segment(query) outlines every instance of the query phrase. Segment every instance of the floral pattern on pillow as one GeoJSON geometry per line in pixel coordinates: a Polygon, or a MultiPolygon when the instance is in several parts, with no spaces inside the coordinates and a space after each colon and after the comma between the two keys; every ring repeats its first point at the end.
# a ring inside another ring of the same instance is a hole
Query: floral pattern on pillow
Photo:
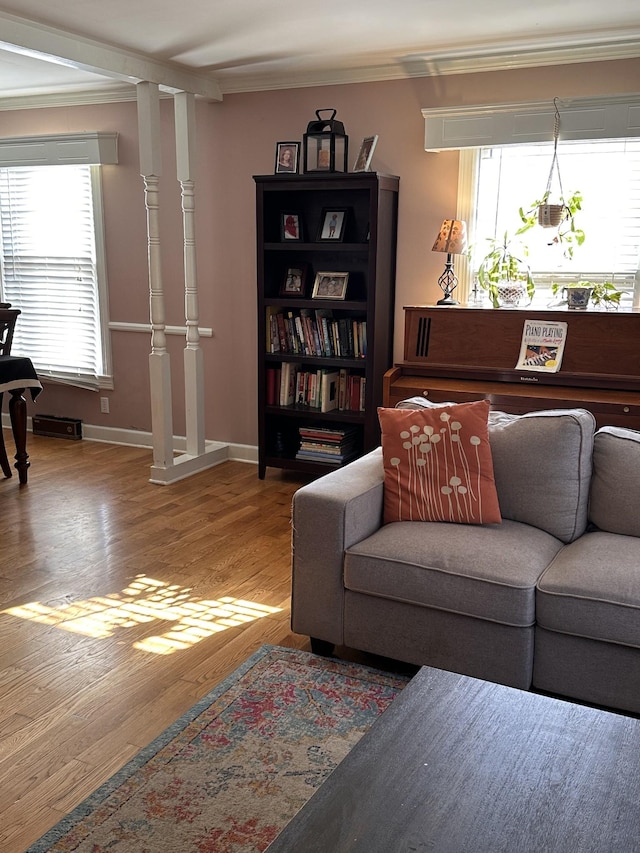
{"type": "Polygon", "coordinates": [[[384,469],[384,522],[403,521],[435,521],[470,524],[499,523],[501,518],[494,478],[487,423],[490,403],[486,400],[421,410],[380,408],[378,412],[381,426],[384,469]]]}

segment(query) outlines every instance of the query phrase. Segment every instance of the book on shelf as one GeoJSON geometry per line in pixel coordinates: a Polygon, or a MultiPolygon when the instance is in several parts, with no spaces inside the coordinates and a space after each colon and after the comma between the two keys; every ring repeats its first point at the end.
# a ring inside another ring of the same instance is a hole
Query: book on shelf
{"type": "Polygon", "coordinates": [[[536,319],[524,321],[519,357],[515,369],[530,371],[557,372],[560,368],[562,361],[567,330],[567,322],[554,322],[536,319]]]}
{"type": "Polygon", "coordinates": [[[355,427],[351,426],[347,426],[338,428],[334,427],[302,426],[298,428],[300,436],[304,438],[320,440],[330,442],[339,442],[356,435],[357,431],[355,427]]]}
{"type": "Polygon", "coordinates": [[[366,358],[366,320],[361,321],[353,320],[353,355],[357,358],[366,358]]]}
{"type": "Polygon", "coordinates": [[[366,378],[358,373],[353,373],[347,369],[343,368],[339,372],[338,407],[339,411],[365,411],[365,404],[366,378]]]}
{"type": "Polygon", "coordinates": [[[290,362],[284,362],[279,366],[269,365],[266,369],[266,404],[286,406],[293,404],[317,409],[323,413],[335,410],[364,412],[364,400],[366,381],[364,377],[358,374],[353,374],[347,369],[305,368],[290,362]]]}
{"type": "Polygon", "coordinates": [[[339,371],[322,371],[320,406],[322,412],[328,412],[338,408],[338,395],[339,371]]]}
{"type": "Polygon", "coordinates": [[[333,315],[332,309],[316,309],[315,313],[316,317],[316,322],[321,344],[321,353],[331,358],[332,350],[328,324],[333,315]]]}
{"type": "Polygon", "coordinates": [[[299,427],[300,445],[295,457],[300,460],[324,462],[328,464],[341,465],[353,458],[357,455],[357,431],[355,427],[346,427],[342,429],[310,427],[299,427]]]}
{"type": "Polygon", "coordinates": [[[297,385],[297,374],[298,370],[297,365],[290,362],[283,362],[281,368],[280,388],[279,401],[280,406],[288,406],[293,404],[295,400],[296,389],[297,385]]]}
{"type": "Polygon", "coordinates": [[[299,354],[315,357],[363,358],[366,354],[366,321],[356,318],[334,317],[332,309],[303,309],[286,311],[276,306],[268,306],[267,311],[267,351],[271,353],[299,354]]]}
{"type": "Polygon", "coordinates": [[[279,310],[277,306],[267,306],[266,311],[266,325],[267,329],[266,340],[266,349],[268,353],[276,353],[281,351],[281,344],[278,326],[277,314],[279,310]]]}
{"type": "Polygon", "coordinates": [[[267,387],[266,396],[266,401],[267,405],[276,405],[279,403],[280,381],[280,376],[281,370],[279,367],[269,366],[266,370],[267,387]]]}
{"type": "Polygon", "coordinates": [[[302,405],[314,408],[320,408],[320,403],[322,376],[322,370],[312,371],[299,370],[297,376],[295,401],[298,406],[302,405]]]}

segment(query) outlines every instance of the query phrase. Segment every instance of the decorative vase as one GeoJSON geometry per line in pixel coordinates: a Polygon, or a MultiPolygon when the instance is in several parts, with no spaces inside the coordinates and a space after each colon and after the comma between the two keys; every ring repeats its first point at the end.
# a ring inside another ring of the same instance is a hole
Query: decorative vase
{"type": "Polygon", "coordinates": [[[527,295],[526,287],[524,283],[516,281],[504,280],[497,283],[497,290],[496,294],[499,307],[512,308],[518,307],[527,295]]]}

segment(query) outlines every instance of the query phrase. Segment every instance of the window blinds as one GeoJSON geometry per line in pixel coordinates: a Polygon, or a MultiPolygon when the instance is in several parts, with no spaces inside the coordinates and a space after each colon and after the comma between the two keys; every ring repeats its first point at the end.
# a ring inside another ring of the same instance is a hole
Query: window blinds
{"type": "Polygon", "coordinates": [[[41,375],[97,389],[99,376],[104,373],[97,272],[94,215],[94,196],[91,169],[96,167],[82,165],[0,168],[0,219],[2,246],[0,261],[3,300],[22,310],[16,329],[11,353],[29,356],[41,375]]]}
{"type": "MultiPolygon", "coordinates": [[[[565,196],[579,190],[583,197],[582,209],[576,216],[576,224],[586,232],[585,244],[576,248],[572,259],[565,256],[561,245],[550,244],[549,231],[537,227],[523,235],[522,241],[530,247],[528,259],[538,286],[558,282],[585,280],[612,280],[619,289],[632,292],[640,267],[640,139],[564,142],[558,149],[558,160],[565,196]]],[[[521,224],[518,214],[519,207],[526,209],[544,193],[553,151],[552,142],[481,150],[480,158],[474,262],[476,269],[483,256],[484,238],[502,234],[506,229],[512,236],[521,224]]],[[[554,181],[551,194],[557,197],[558,187],[554,181]]]]}

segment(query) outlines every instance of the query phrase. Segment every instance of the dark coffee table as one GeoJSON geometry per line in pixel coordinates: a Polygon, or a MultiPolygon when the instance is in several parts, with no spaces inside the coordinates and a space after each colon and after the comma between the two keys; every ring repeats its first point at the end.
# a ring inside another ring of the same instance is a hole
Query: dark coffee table
{"type": "Polygon", "coordinates": [[[629,853],[640,850],[640,720],[427,667],[422,669],[267,850],[271,853],[484,853],[629,853]]]}

